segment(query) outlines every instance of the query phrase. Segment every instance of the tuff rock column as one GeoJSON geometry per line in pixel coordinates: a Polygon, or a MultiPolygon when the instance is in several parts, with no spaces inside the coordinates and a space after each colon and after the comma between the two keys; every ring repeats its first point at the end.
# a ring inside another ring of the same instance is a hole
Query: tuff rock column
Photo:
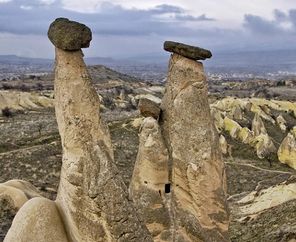
{"type": "Polygon", "coordinates": [[[207,95],[208,91],[207,82],[202,63],[195,60],[211,57],[211,53],[203,49],[173,42],[165,42],[164,46],[165,50],[173,52],[169,65],[169,69],[165,92],[161,107],[162,111],[161,122],[163,133],[169,152],[171,169],[171,173],[170,177],[172,185],[172,204],[174,211],[173,237],[172,241],[228,241],[228,214],[225,195],[226,189],[226,181],[224,165],[221,156],[219,145],[219,140],[210,112],[207,95]]]}
{"type": "Polygon", "coordinates": [[[170,235],[170,217],[169,210],[167,206],[170,196],[167,195],[169,187],[165,187],[169,185],[168,174],[168,151],[166,147],[162,136],[160,127],[157,120],[160,112],[159,105],[148,99],[141,99],[139,103],[139,108],[142,115],[146,117],[141,125],[139,137],[139,145],[137,157],[129,189],[130,195],[134,202],[138,210],[139,215],[143,217],[147,227],[154,238],[154,241],[172,241],[170,235]]]}
{"type": "Polygon", "coordinates": [[[88,47],[91,40],[91,32],[89,28],[79,23],[60,18],[55,20],[50,26],[48,34],[50,40],[56,47],[55,80],[55,89],[56,115],[63,148],[63,162],[60,183],[56,202],[62,215],[69,239],[74,242],[123,241],[153,241],[144,223],[140,221],[133,205],[128,198],[128,192],[114,164],[113,155],[109,134],[100,117],[99,111],[100,103],[83,60],[83,54],[80,48],[88,47]]]}

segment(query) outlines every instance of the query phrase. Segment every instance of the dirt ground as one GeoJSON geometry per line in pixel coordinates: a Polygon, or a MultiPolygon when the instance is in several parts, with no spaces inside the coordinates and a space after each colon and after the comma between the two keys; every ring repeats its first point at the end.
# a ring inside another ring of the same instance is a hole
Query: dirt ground
{"type": "MultiPolygon", "coordinates": [[[[9,118],[0,117],[0,131],[1,135],[0,146],[0,183],[12,179],[21,179],[29,181],[39,189],[43,195],[51,199],[55,198],[58,186],[62,155],[60,140],[55,119],[54,110],[44,110],[40,111],[19,113],[9,118]]],[[[292,175],[296,175],[293,169],[279,163],[269,166],[267,161],[255,159],[243,159],[238,156],[239,152],[236,152],[233,158],[225,157],[228,180],[228,193],[230,198],[231,219],[230,234],[232,242],[247,241],[276,241],[287,242],[296,236],[296,221],[295,217],[296,209],[296,201],[294,200],[263,213],[258,218],[247,221],[239,221],[233,202],[242,195],[254,190],[266,188],[289,179],[292,175]]],[[[139,114],[135,113],[121,112],[123,113],[105,113],[104,117],[110,129],[115,155],[115,160],[127,186],[130,181],[138,147],[138,129],[132,126],[131,121],[139,114]]],[[[16,211],[7,205],[4,200],[0,206],[0,241],[2,241],[10,225],[16,211]]]]}

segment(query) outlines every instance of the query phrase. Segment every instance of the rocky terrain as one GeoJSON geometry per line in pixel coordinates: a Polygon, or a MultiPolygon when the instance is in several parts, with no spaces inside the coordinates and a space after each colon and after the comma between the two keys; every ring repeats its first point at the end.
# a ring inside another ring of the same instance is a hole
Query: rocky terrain
{"type": "MultiPolygon", "coordinates": [[[[293,80],[281,83],[253,80],[248,82],[223,82],[211,83],[209,99],[214,124],[220,136],[220,148],[224,155],[227,177],[227,198],[229,205],[231,222],[229,228],[231,241],[283,241],[292,242],[296,237],[296,222],[295,218],[296,190],[295,154],[296,144],[296,105],[294,98],[295,89],[293,80]],[[276,96],[270,95],[271,90],[278,93],[276,96]]],[[[54,110],[53,76],[25,79],[26,91],[19,87],[20,81],[15,82],[3,83],[0,93],[0,106],[2,113],[0,120],[1,139],[0,144],[0,183],[0,191],[4,191],[9,186],[15,187],[20,186],[18,182],[8,184],[3,182],[13,179],[27,180],[39,189],[37,194],[28,184],[21,183],[25,188],[27,197],[34,197],[39,193],[45,197],[52,199],[56,197],[62,163],[62,147],[54,110]],[[39,81],[43,85],[36,85],[39,81]]],[[[141,133],[139,140],[140,127],[144,119],[137,109],[140,100],[149,100],[159,104],[165,89],[162,85],[153,85],[119,73],[102,66],[89,67],[100,102],[101,116],[109,125],[114,152],[114,160],[126,186],[130,186],[136,160],[141,163],[141,157],[137,157],[139,142],[145,138],[145,133],[141,133]]],[[[4,195],[0,199],[0,241],[4,238],[20,205],[11,206],[11,202],[4,195]]],[[[148,128],[153,125],[146,120],[148,128]]],[[[180,119],[186,118],[181,115],[180,119]]]]}
{"type": "MultiPolygon", "coordinates": [[[[296,222],[294,217],[295,209],[295,186],[294,188],[296,171],[291,167],[280,162],[277,153],[282,142],[296,123],[293,109],[296,105],[292,102],[285,102],[271,101],[265,98],[251,98],[247,99],[218,97],[213,93],[210,98],[212,114],[216,121],[216,126],[228,145],[224,158],[226,164],[228,193],[231,214],[230,235],[232,241],[289,241],[296,237],[296,222]],[[244,136],[252,131],[252,123],[257,112],[275,148],[267,157],[259,158],[256,147],[249,142],[243,141],[248,137],[244,136]],[[285,128],[277,122],[279,115],[285,120],[285,128]],[[281,195],[275,196],[275,200],[280,199],[280,201],[272,201],[272,197],[279,189],[281,195]],[[249,205],[251,211],[245,212],[241,211],[249,205]],[[231,125],[227,127],[227,119],[231,125]],[[255,105],[249,108],[250,103],[255,105]],[[231,154],[228,153],[230,146],[231,154]]],[[[1,182],[13,179],[22,179],[30,182],[37,187],[44,196],[52,199],[56,196],[61,164],[61,145],[56,123],[54,111],[52,107],[53,99],[52,91],[22,92],[11,95],[11,91],[2,91],[1,94],[11,112],[9,116],[4,115],[0,116],[1,141],[0,148],[1,182]],[[46,105],[40,105],[40,100],[47,100],[46,105]]],[[[108,122],[114,147],[116,164],[125,181],[126,185],[129,185],[137,153],[139,128],[143,119],[136,108],[139,98],[144,96],[156,100],[163,96],[164,86],[152,86],[132,79],[129,81],[113,77],[111,72],[110,79],[98,84],[98,93],[103,101],[101,107],[104,119],[108,122]]],[[[7,207],[7,203],[2,199],[1,204],[1,238],[3,239],[15,214],[15,208],[7,207]]]]}

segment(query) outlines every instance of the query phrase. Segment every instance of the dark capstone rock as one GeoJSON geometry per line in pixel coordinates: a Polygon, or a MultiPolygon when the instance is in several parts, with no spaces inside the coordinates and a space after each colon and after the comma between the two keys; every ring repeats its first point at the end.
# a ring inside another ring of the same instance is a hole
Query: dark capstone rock
{"type": "Polygon", "coordinates": [[[48,33],[48,37],[55,47],[65,50],[71,51],[78,50],[89,47],[92,36],[91,30],[86,25],[73,21],[68,20],[70,19],[64,18],[58,18],[53,22],[52,22],[49,28],[48,33]]]}
{"type": "Polygon", "coordinates": [[[212,53],[208,50],[197,47],[184,44],[176,42],[170,41],[165,41],[164,44],[164,49],[167,51],[172,52],[191,59],[196,60],[205,60],[206,58],[210,58],[212,57],[212,53]]]}
{"type": "Polygon", "coordinates": [[[151,100],[146,98],[143,98],[139,100],[139,102],[138,107],[141,113],[144,117],[152,117],[156,119],[158,119],[159,115],[161,110],[159,106],[161,106],[160,105],[151,100]]]}

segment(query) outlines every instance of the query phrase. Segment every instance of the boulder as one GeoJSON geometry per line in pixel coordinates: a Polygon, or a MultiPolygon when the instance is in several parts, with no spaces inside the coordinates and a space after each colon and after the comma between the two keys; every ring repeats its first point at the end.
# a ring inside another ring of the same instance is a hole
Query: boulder
{"type": "Polygon", "coordinates": [[[53,22],[52,22],[49,28],[48,33],[48,37],[54,46],[60,49],[65,50],[71,51],[80,50],[81,48],[85,48],[89,47],[92,36],[91,30],[85,25],[74,21],[70,21],[69,19],[65,18],[58,18],[53,22]]]}
{"type": "Polygon", "coordinates": [[[25,203],[16,215],[13,221],[12,225],[7,234],[3,242],[42,242],[40,241],[49,242],[69,242],[64,226],[57,207],[55,202],[49,200],[41,197],[32,198],[32,199],[25,203]]]}
{"type": "Polygon", "coordinates": [[[4,183],[3,184],[3,185],[15,188],[21,190],[25,194],[28,199],[30,199],[34,197],[39,197],[41,196],[39,190],[29,182],[28,181],[20,180],[10,180],[4,183]]]}
{"type": "Polygon", "coordinates": [[[205,60],[206,58],[210,58],[212,57],[212,53],[208,50],[204,49],[194,46],[192,46],[181,43],[170,41],[165,41],[164,44],[164,50],[175,53],[188,58],[195,60],[205,60]]]}
{"type": "Polygon", "coordinates": [[[0,184],[0,200],[6,200],[10,205],[10,207],[15,208],[16,211],[20,209],[28,200],[28,199],[24,192],[16,188],[4,185],[5,184],[0,184]]]}
{"type": "Polygon", "coordinates": [[[142,116],[147,117],[152,117],[156,119],[158,119],[159,116],[161,111],[160,106],[160,105],[150,99],[145,98],[141,98],[139,102],[138,107],[142,116]]]}
{"type": "Polygon", "coordinates": [[[13,207],[17,210],[18,210],[30,199],[34,197],[41,197],[41,196],[36,188],[30,183],[26,181],[18,180],[11,180],[4,183],[0,184],[0,200],[5,199],[10,203],[11,203],[11,207],[13,207]]]}
{"type": "Polygon", "coordinates": [[[296,169],[296,125],[287,135],[282,142],[279,148],[277,153],[279,161],[282,163],[286,164],[295,169],[296,169]]]}

